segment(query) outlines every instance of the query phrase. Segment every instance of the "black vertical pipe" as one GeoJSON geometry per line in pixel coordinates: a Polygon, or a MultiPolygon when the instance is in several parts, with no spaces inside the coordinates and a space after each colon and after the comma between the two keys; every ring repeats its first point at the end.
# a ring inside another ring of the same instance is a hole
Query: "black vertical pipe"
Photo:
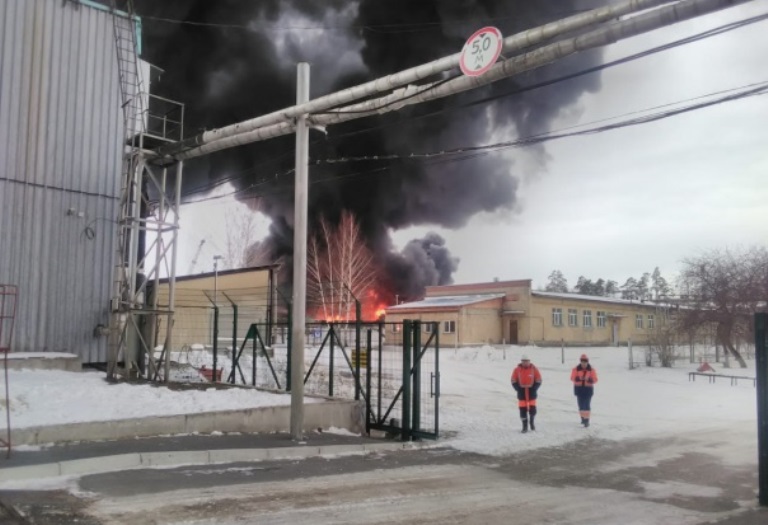
{"type": "Polygon", "coordinates": [[[367,330],[367,347],[366,372],[366,411],[365,415],[366,425],[366,433],[370,436],[370,429],[371,397],[371,366],[372,344],[372,331],[369,327],[367,330]]]}
{"type": "Polygon", "coordinates": [[[403,320],[403,327],[402,369],[402,394],[401,426],[402,432],[401,437],[402,441],[409,441],[411,437],[410,421],[411,415],[411,384],[410,377],[411,359],[413,332],[413,322],[410,320],[403,320]]]}
{"type": "Polygon", "coordinates": [[[413,370],[412,379],[412,422],[411,426],[412,430],[417,431],[421,430],[421,409],[421,342],[422,322],[419,320],[414,321],[413,353],[412,366],[413,370]]]}
{"type": "Polygon", "coordinates": [[[759,502],[760,506],[768,506],[768,351],[766,341],[766,328],[768,324],[768,312],[756,313],[754,318],[755,334],[755,343],[757,395],[758,429],[758,466],[759,502]]]}

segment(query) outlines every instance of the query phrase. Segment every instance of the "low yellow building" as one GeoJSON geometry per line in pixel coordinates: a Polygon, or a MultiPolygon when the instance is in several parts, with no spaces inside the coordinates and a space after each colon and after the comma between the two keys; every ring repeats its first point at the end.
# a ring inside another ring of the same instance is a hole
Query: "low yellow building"
{"type": "MultiPolygon", "coordinates": [[[[175,309],[173,335],[173,347],[177,349],[194,344],[211,345],[213,336],[214,304],[219,307],[218,329],[220,342],[230,344],[233,338],[239,342],[244,338],[251,323],[274,323],[279,301],[275,285],[276,265],[263,266],[186,276],[176,278],[175,291],[175,309]],[[233,331],[236,325],[237,331],[236,337],[233,331]]],[[[167,306],[169,299],[168,279],[161,279],[157,291],[159,304],[167,306]]],[[[154,345],[162,344],[166,334],[165,317],[158,317],[154,345]]]]}
{"type": "Polygon", "coordinates": [[[656,305],[644,302],[566,293],[555,293],[532,290],[530,279],[486,283],[427,287],[425,298],[420,301],[405,303],[386,308],[386,323],[398,323],[405,319],[409,319],[440,323],[440,346],[454,346],[489,344],[584,345],[595,346],[626,344],[630,340],[634,343],[645,344],[662,319],[663,311],[656,305]]]}

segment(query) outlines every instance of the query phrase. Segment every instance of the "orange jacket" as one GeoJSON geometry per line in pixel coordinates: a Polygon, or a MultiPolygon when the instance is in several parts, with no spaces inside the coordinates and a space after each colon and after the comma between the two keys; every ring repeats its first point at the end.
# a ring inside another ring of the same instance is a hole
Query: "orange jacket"
{"type": "Polygon", "coordinates": [[[598,380],[598,377],[596,371],[589,363],[586,368],[581,368],[581,364],[574,367],[571,374],[571,380],[575,387],[581,387],[592,388],[598,380]]]}
{"type": "Polygon", "coordinates": [[[541,374],[535,365],[531,364],[528,368],[518,365],[514,370],[511,377],[511,382],[513,386],[516,385],[522,388],[532,388],[536,384],[541,384],[542,380],[541,374]]]}

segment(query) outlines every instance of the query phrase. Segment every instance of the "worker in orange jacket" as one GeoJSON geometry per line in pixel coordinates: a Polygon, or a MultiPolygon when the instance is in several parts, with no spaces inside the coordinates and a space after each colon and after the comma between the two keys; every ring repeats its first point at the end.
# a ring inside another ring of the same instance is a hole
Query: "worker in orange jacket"
{"type": "Polygon", "coordinates": [[[529,424],[532,431],[535,431],[535,425],[534,421],[537,411],[536,406],[537,392],[542,382],[541,374],[535,365],[532,364],[528,356],[522,355],[520,363],[514,370],[511,376],[511,384],[517,393],[518,403],[522,425],[522,433],[528,432],[529,424]]]}
{"type": "Polygon", "coordinates": [[[591,401],[594,391],[594,385],[598,382],[597,371],[592,367],[586,354],[582,354],[580,358],[580,363],[572,369],[571,380],[574,385],[574,393],[576,397],[581,418],[581,424],[586,428],[590,426],[591,405],[591,401]]]}

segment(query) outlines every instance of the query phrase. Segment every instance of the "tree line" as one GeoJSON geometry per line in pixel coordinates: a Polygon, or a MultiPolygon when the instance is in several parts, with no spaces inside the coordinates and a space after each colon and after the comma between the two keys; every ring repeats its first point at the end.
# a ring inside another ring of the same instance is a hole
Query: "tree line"
{"type": "Polygon", "coordinates": [[[548,292],[573,293],[584,295],[620,298],[631,300],[659,300],[671,296],[674,292],[673,288],[661,274],[659,267],[656,267],[652,273],[646,272],[639,278],[629,277],[621,287],[617,281],[600,278],[594,281],[584,276],[579,276],[577,283],[573,288],[569,288],[567,280],[560,270],[555,270],[551,272],[544,290],[548,292]]]}
{"type": "Polygon", "coordinates": [[[636,300],[657,300],[666,312],[663,323],[658,323],[651,337],[652,346],[657,352],[664,366],[671,366],[675,344],[687,343],[691,345],[704,337],[709,338],[728,355],[733,357],[742,367],[748,366],[738,349],[739,343],[751,344],[754,340],[754,313],[768,311],[768,250],[764,245],[738,249],[713,250],[683,260],[681,271],[674,287],[662,276],[658,267],[651,273],[644,273],[638,280],[630,276],[621,287],[614,281],[599,279],[594,281],[581,276],[572,290],[561,272],[555,269],[550,275],[545,291],[612,297],[636,300]]]}

